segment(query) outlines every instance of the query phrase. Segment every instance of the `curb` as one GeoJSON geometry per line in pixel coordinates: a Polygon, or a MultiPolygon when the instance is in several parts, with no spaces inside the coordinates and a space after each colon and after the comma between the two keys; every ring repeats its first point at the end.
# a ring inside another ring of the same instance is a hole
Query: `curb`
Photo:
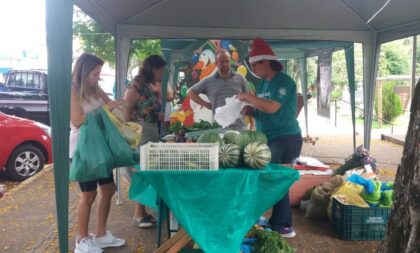
{"type": "Polygon", "coordinates": [[[381,140],[389,141],[389,142],[399,145],[404,146],[404,142],[406,142],[400,138],[384,134],[381,134],[381,140]]]}
{"type": "Polygon", "coordinates": [[[47,164],[49,165],[45,165],[44,168],[33,176],[19,183],[20,184],[6,191],[6,195],[9,194],[14,193],[12,192],[18,191],[24,188],[31,183],[50,171],[54,168],[53,164],[47,164]]]}

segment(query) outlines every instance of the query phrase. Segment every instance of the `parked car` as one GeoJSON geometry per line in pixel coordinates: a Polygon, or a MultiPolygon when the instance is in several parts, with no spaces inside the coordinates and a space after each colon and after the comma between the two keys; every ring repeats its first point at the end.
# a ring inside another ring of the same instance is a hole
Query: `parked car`
{"type": "Polygon", "coordinates": [[[0,87],[0,111],[4,112],[4,113],[41,122],[48,125],[50,125],[48,96],[47,73],[45,70],[32,69],[30,70],[18,70],[12,69],[7,72],[4,85],[0,87]]]}
{"type": "Polygon", "coordinates": [[[5,170],[12,179],[18,181],[22,181],[32,176],[41,170],[42,170],[45,164],[52,163],[52,151],[51,132],[50,127],[41,123],[30,120],[8,115],[4,113],[0,112],[0,170],[5,170]]]}
{"type": "Polygon", "coordinates": [[[5,83],[1,82],[0,83],[0,92],[7,92],[8,90],[6,86],[5,87],[5,83]]]}

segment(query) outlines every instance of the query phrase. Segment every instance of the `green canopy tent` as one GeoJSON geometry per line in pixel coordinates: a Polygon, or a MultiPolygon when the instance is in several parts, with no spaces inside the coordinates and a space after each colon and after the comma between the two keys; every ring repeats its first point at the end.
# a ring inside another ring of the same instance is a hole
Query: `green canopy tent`
{"type": "MultiPolygon", "coordinates": [[[[348,80],[351,103],[353,130],[353,149],[356,148],[355,113],[355,90],[354,65],[354,42],[336,41],[293,40],[268,40],[268,42],[276,54],[282,62],[286,62],[291,59],[296,59],[299,61],[301,86],[302,91],[307,91],[307,68],[306,59],[310,57],[315,57],[326,50],[338,51],[339,50],[345,50],[348,73],[348,80]]],[[[168,63],[170,71],[173,75],[175,80],[179,72],[178,62],[189,62],[195,50],[203,46],[208,41],[192,39],[187,40],[179,39],[162,39],[161,44],[165,59],[168,63]]],[[[250,44],[250,40],[229,40],[239,53],[239,57],[246,66],[246,59],[248,56],[248,49],[250,44]]],[[[308,123],[307,96],[306,92],[302,92],[304,104],[306,134],[308,134],[308,123]]],[[[254,77],[254,82],[258,79],[254,77]]]]}
{"type": "MultiPolygon", "coordinates": [[[[374,1],[354,0],[334,0],[330,1],[316,0],[265,0],[261,1],[241,0],[224,1],[220,0],[207,1],[187,0],[150,0],[144,1],[122,0],[46,0],[48,61],[48,71],[52,126],[55,179],[60,251],[68,252],[68,137],[70,88],[72,50],[72,13],[73,3],[98,22],[116,37],[117,67],[117,93],[120,97],[125,85],[130,40],[141,38],[172,38],[176,39],[195,38],[201,39],[216,38],[248,39],[258,37],[270,39],[349,41],[359,42],[363,44],[364,72],[363,84],[364,96],[364,144],[369,149],[370,143],[375,83],[380,44],[420,33],[420,20],[418,14],[420,7],[420,0],[401,0],[397,1],[381,0],[374,1]]],[[[351,58],[351,53],[346,56],[351,58]]]]}

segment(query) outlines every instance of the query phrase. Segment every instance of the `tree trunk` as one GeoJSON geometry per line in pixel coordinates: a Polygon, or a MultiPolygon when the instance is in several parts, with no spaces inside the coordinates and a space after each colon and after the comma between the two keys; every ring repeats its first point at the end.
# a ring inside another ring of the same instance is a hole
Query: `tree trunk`
{"type": "Polygon", "coordinates": [[[394,203],[389,218],[387,235],[377,252],[380,253],[416,253],[420,252],[420,79],[417,83],[413,96],[410,114],[410,120],[405,141],[403,155],[397,173],[394,186],[394,203]]]}

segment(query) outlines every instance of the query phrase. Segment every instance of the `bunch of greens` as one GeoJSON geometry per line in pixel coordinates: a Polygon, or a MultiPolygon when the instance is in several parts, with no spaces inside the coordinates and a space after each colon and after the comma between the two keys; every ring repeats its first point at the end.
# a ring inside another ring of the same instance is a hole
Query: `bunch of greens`
{"type": "Polygon", "coordinates": [[[195,122],[194,124],[190,126],[186,126],[179,122],[172,123],[169,127],[169,131],[176,134],[177,133],[184,131],[185,132],[190,132],[206,130],[211,129],[220,128],[220,125],[216,122],[211,123],[207,121],[201,120],[199,122],[195,122]]]}
{"type": "Polygon", "coordinates": [[[247,238],[257,238],[252,248],[252,253],[294,253],[295,251],[280,234],[274,231],[266,230],[261,226],[255,224],[246,235],[247,238]]]}
{"type": "Polygon", "coordinates": [[[274,231],[260,230],[256,230],[255,233],[256,241],[253,246],[253,252],[258,253],[294,253],[295,251],[280,234],[274,231]]]}

